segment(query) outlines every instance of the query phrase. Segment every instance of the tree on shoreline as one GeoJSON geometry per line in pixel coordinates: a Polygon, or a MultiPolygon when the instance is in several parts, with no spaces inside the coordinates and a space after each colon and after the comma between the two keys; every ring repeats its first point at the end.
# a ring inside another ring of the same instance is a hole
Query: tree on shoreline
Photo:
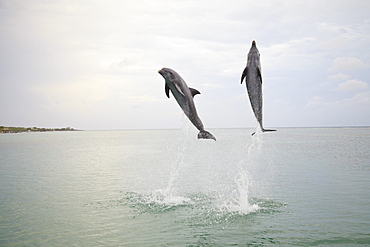
{"type": "Polygon", "coordinates": [[[38,132],[57,131],[76,131],[76,129],[70,127],[60,128],[47,128],[31,127],[25,128],[27,127],[12,127],[0,126],[0,133],[11,133],[30,132],[38,132]]]}

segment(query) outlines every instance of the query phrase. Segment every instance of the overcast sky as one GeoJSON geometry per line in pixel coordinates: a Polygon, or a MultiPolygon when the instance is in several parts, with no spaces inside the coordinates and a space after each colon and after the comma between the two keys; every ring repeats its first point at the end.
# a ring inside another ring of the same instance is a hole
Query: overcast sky
{"type": "Polygon", "coordinates": [[[0,0],[0,124],[5,126],[70,127],[87,130],[112,129],[126,129],[181,128],[184,116],[173,97],[169,99],[165,96],[164,81],[157,71],[163,67],[172,68],[182,76],[190,87],[198,89],[202,94],[194,97],[198,113],[206,128],[255,127],[256,123],[244,85],[240,85],[240,79],[252,41],[256,40],[261,57],[264,105],[264,123],[265,127],[370,126],[370,0],[322,0],[300,1],[200,0],[152,0],[98,1],[0,0]]]}

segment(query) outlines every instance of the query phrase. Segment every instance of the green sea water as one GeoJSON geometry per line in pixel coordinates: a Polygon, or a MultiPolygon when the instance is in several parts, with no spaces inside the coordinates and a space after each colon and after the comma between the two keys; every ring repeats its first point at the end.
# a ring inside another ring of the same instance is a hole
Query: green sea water
{"type": "Polygon", "coordinates": [[[180,130],[144,130],[57,132],[0,134],[0,246],[366,246],[370,244],[370,128],[282,128],[272,133],[261,133],[251,136],[253,129],[209,129],[218,140],[196,140],[197,133],[191,126],[180,130]]]}

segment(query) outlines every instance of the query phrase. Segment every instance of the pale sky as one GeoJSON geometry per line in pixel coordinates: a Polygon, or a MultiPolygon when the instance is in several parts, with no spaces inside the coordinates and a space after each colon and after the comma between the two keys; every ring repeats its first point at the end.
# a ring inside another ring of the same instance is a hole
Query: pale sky
{"type": "Polygon", "coordinates": [[[201,92],[194,100],[200,117],[206,128],[233,128],[256,127],[256,123],[246,91],[245,83],[240,84],[240,78],[247,61],[247,56],[252,40],[256,40],[261,57],[264,105],[264,127],[370,126],[370,0],[255,1],[245,0],[180,0],[152,0],[98,1],[0,0],[0,125],[10,126],[67,127],[89,130],[112,129],[132,129],[181,128],[184,115],[172,96],[169,100],[165,95],[164,80],[157,71],[163,67],[172,68],[182,76],[190,87],[195,88],[201,92]]]}

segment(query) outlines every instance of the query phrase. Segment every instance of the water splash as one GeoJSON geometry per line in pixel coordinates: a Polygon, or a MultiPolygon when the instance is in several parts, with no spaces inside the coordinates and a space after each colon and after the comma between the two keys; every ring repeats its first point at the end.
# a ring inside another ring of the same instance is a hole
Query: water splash
{"type": "Polygon", "coordinates": [[[183,113],[182,122],[182,129],[184,136],[182,143],[178,147],[175,161],[172,165],[170,175],[167,183],[164,188],[158,189],[146,195],[141,197],[142,202],[146,204],[151,204],[158,205],[164,208],[182,205],[186,205],[192,202],[188,197],[179,196],[177,191],[178,185],[177,186],[179,175],[181,168],[185,166],[184,158],[186,149],[186,144],[190,137],[190,126],[188,120],[183,113]]]}
{"type": "Polygon", "coordinates": [[[261,134],[262,133],[261,129],[257,125],[254,135],[250,137],[249,141],[246,145],[246,151],[245,155],[237,165],[237,173],[234,180],[236,188],[233,191],[231,200],[225,205],[226,209],[232,212],[237,212],[243,214],[247,214],[258,210],[261,208],[256,204],[250,203],[249,192],[250,185],[252,180],[248,170],[253,164],[258,156],[260,152],[262,143],[261,134]]]}
{"type": "MultiPolygon", "coordinates": [[[[260,154],[262,143],[262,131],[256,128],[256,133],[252,136],[248,135],[246,146],[240,161],[230,165],[236,167],[236,173],[233,185],[221,191],[213,191],[214,195],[209,194],[210,191],[201,191],[200,194],[211,196],[215,200],[206,200],[212,203],[200,206],[210,212],[223,215],[236,214],[244,215],[261,210],[261,206],[250,198],[250,189],[253,181],[250,173],[253,169],[260,154]]],[[[172,164],[168,180],[162,186],[162,188],[156,189],[146,193],[135,193],[128,197],[133,203],[141,206],[148,210],[167,210],[171,208],[186,206],[198,207],[200,202],[195,198],[190,195],[184,195],[179,192],[179,183],[181,180],[182,169],[188,165],[184,162],[187,149],[192,142],[194,137],[192,132],[193,128],[187,118],[183,117],[182,122],[182,127],[183,137],[177,148],[177,153],[175,150],[176,159],[172,164]]]]}
{"type": "Polygon", "coordinates": [[[166,187],[162,189],[155,190],[150,196],[150,200],[158,204],[168,205],[173,206],[185,204],[190,203],[191,200],[188,198],[180,196],[177,195],[177,185],[179,174],[181,167],[185,165],[184,161],[183,161],[185,149],[185,144],[184,142],[181,148],[181,146],[178,148],[177,157],[176,161],[173,164],[171,170],[170,176],[166,187]]]}

